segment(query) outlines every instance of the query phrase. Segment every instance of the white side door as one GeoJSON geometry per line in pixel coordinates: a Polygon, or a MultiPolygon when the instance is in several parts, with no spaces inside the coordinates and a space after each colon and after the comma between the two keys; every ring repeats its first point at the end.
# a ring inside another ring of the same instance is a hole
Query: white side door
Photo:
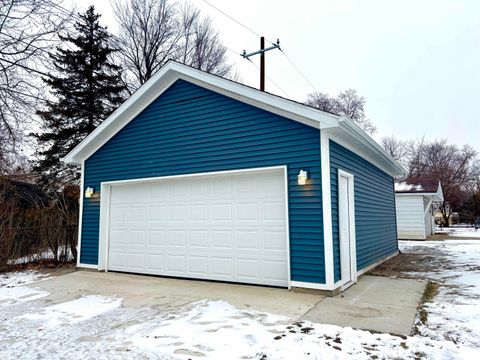
{"type": "Polygon", "coordinates": [[[353,183],[354,185],[354,180],[353,175],[340,170],[339,169],[338,180],[338,197],[339,225],[341,276],[342,288],[344,289],[356,282],[356,257],[355,234],[354,194],[353,183]]]}

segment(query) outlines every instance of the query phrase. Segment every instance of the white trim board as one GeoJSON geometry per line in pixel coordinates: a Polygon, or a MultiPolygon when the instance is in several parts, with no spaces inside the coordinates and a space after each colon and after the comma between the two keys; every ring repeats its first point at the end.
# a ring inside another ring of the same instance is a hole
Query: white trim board
{"type": "Polygon", "coordinates": [[[83,161],[81,165],[80,191],[79,206],[79,218],[78,223],[77,246],[77,267],[80,266],[81,248],[82,233],[83,215],[84,192],[84,180],[85,162],[83,161]]]}
{"type": "Polygon", "coordinates": [[[78,263],[77,266],[79,268],[85,268],[99,270],[98,266],[96,265],[86,264],[78,263]]]}
{"type": "Polygon", "coordinates": [[[308,289],[319,290],[323,290],[330,291],[335,289],[331,286],[326,284],[315,283],[296,281],[291,281],[291,287],[303,288],[308,289]]]}
{"type": "Polygon", "coordinates": [[[321,148],[320,152],[321,158],[322,199],[323,225],[324,231],[324,252],[325,274],[326,287],[333,287],[334,279],[333,241],[332,219],[331,196],[330,169],[330,160],[329,137],[328,132],[324,130],[320,130],[320,144],[321,148]]]}
{"type": "MultiPolygon", "coordinates": [[[[285,218],[287,265],[287,288],[291,289],[291,260],[290,245],[289,218],[288,179],[288,170],[286,165],[278,166],[254,168],[209,172],[185,174],[159,177],[113,181],[101,183],[101,189],[102,199],[100,205],[99,251],[98,256],[99,261],[98,270],[108,271],[109,255],[109,231],[111,192],[111,187],[117,185],[145,183],[189,178],[206,177],[212,177],[216,175],[227,175],[243,173],[249,173],[276,170],[282,170],[282,175],[284,176],[285,218]]],[[[208,278],[200,278],[198,279],[209,280],[208,278]]]]}

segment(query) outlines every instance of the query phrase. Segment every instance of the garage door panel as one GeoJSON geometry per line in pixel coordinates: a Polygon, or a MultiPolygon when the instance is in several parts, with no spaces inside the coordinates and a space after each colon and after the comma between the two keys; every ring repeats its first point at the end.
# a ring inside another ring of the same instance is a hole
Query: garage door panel
{"type": "Polygon", "coordinates": [[[147,265],[146,269],[150,271],[152,273],[157,273],[157,274],[164,271],[165,269],[165,258],[164,254],[160,254],[150,253],[146,255],[147,265]]]}
{"type": "Polygon", "coordinates": [[[184,230],[170,230],[168,231],[167,232],[167,244],[171,247],[180,247],[185,248],[186,244],[186,231],[184,230]]]}
{"type": "Polygon", "coordinates": [[[198,230],[192,229],[194,230],[190,230],[189,234],[188,245],[191,248],[209,249],[209,243],[208,230],[198,230]]]}
{"type": "Polygon", "coordinates": [[[237,276],[241,279],[245,280],[249,279],[250,280],[254,280],[260,277],[259,271],[260,265],[260,261],[256,259],[238,257],[237,262],[238,266],[237,267],[237,276]]]}
{"type": "Polygon", "coordinates": [[[197,255],[191,255],[193,256],[189,256],[189,266],[188,270],[189,274],[196,275],[203,275],[207,277],[208,277],[209,273],[208,265],[209,263],[209,259],[208,255],[201,256],[197,255]]]}
{"type": "Polygon", "coordinates": [[[202,204],[194,204],[190,205],[189,209],[190,211],[190,215],[189,220],[192,221],[199,221],[201,222],[209,219],[209,206],[208,204],[204,204],[200,203],[202,204]]]}
{"type": "Polygon", "coordinates": [[[230,203],[224,202],[226,203],[218,203],[212,204],[212,220],[215,221],[219,221],[223,222],[228,221],[232,221],[232,204],[230,203]]]}
{"type": "Polygon", "coordinates": [[[212,231],[212,241],[211,246],[212,250],[219,250],[221,251],[227,248],[229,252],[231,252],[232,246],[232,231],[228,230],[222,230],[220,231],[212,231]]]}
{"type": "Polygon", "coordinates": [[[286,204],[283,170],[269,170],[257,172],[186,178],[117,186],[112,185],[109,230],[109,255],[108,268],[112,270],[175,276],[282,286],[288,285],[288,251],[285,214],[286,204]],[[132,186],[135,197],[125,194],[130,192],[132,186]]]}
{"type": "Polygon", "coordinates": [[[217,256],[212,256],[212,274],[218,276],[230,277],[233,273],[233,257],[231,256],[223,256],[225,257],[217,256]]]}
{"type": "Polygon", "coordinates": [[[148,218],[149,222],[157,222],[161,223],[166,221],[167,219],[167,208],[166,206],[158,205],[150,205],[148,209],[148,218]]]}
{"type": "Polygon", "coordinates": [[[258,251],[259,243],[258,236],[258,232],[256,231],[238,231],[237,234],[237,249],[246,250],[258,251]]]}
{"type": "Polygon", "coordinates": [[[182,254],[176,254],[168,253],[170,254],[166,254],[167,262],[167,268],[166,270],[170,272],[173,275],[184,275],[186,271],[185,262],[185,260],[186,256],[182,254]]]}
{"type": "Polygon", "coordinates": [[[263,232],[263,246],[264,250],[275,250],[286,251],[287,249],[287,241],[286,237],[285,232],[277,230],[278,231],[272,230],[268,230],[263,232]]]}
{"type": "Polygon", "coordinates": [[[148,235],[148,243],[147,245],[149,249],[153,249],[157,248],[162,249],[166,244],[166,235],[165,231],[161,230],[149,230],[148,235]]]}
{"type": "Polygon", "coordinates": [[[239,221],[255,221],[255,223],[258,219],[259,213],[259,204],[256,202],[241,202],[236,204],[236,211],[237,209],[236,216],[237,214],[236,219],[239,221]]]}

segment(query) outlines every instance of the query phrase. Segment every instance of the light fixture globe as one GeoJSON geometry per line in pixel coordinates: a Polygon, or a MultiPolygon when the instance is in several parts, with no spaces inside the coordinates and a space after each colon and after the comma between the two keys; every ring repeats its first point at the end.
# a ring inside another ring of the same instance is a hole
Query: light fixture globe
{"type": "Polygon", "coordinates": [[[304,170],[300,170],[298,175],[297,177],[298,185],[306,185],[306,183],[308,179],[308,172],[304,170]]]}

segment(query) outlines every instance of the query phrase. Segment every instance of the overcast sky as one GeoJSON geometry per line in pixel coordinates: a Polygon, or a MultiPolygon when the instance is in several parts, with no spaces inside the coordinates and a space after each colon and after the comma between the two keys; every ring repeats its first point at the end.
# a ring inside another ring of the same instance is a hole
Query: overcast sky
{"type": "MultiPolygon", "coordinates": [[[[470,144],[480,151],[480,0],[404,0],[400,1],[374,0],[240,0],[208,0],[209,2],[268,39],[279,39],[286,54],[306,76],[317,90],[334,95],[347,88],[354,88],[367,99],[367,115],[378,127],[376,138],[392,134],[402,139],[421,138],[446,138],[459,145],[470,144]]],[[[201,0],[192,1],[211,19],[225,45],[229,48],[228,55],[245,84],[258,87],[258,70],[238,55],[242,50],[253,51],[259,48],[259,38],[234,22],[201,0]]],[[[267,52],[266,61],[267,75],[293,99],[303,101],[313,89],[292,66],[280,51],[267,52]]],[[[97,12],[103,14],[102,21],[114,34],[117,28],[109,0],[95,1],[97,12]]],[[[71,0],[81,12],[94,0],[71,0]]],[[[266,91],[286,96],[267,80],[266,91]]]]}

